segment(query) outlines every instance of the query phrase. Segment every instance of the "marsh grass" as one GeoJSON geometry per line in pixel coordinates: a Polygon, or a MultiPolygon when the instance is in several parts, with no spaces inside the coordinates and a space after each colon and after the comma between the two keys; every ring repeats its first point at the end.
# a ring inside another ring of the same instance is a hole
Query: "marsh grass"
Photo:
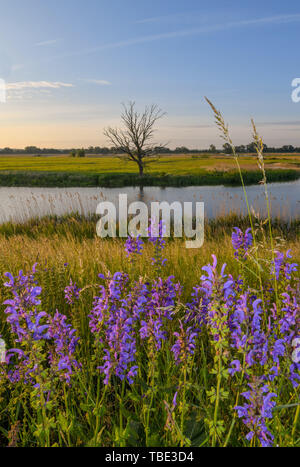
{"type": "MultiPolygon", "coordinates": [[[[197,170],[191,166],[190,174],[186,173],[186,167],[182,169],[181,173],[178,167],[175,173],[172,169],[170,174],[161,172],[161,166],[159,172],[153,174],[149,173],[141,177],[134,173],[118,173],[112,172],[110,173],[98,174],[79,172],[64,172],[60,170],[56,172],[48,172],[26,171],[22,170],[16,171],[0,171],[0,186],[9,187],[115,187],[138,186],[182,187],[187,186],[208,186],[212,185],[237,186],[241,185],[240,177],[238,172],[233,170],[213,170],[213,164],[210,170],[197,170]]],[[[267,170],[269,182],[285,182],[298,180],[300,177],[300,171],[292,169],[277,169],[273,169],[267,170]]],[[[261,177],[260,172],[254,169],[244,171],[244,183],[247,185],[257,184],[261,177]]]]}

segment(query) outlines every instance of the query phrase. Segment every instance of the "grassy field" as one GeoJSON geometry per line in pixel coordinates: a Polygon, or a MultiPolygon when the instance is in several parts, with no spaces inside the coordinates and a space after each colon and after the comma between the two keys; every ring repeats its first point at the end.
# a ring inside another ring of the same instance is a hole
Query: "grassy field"
{"type": "MultiPolygon", "coordinates": [[[[68,156],[45,156],[41,157],[22,155],[14,156],[0,157],[0,186],[117,186],[128,186],[140,183],[135,163],[126,161],[117,157],[97,156],[88,156],[84,158],[72,158],[68,156]]],[[[233,158],[225,155],[194,154],[196,155],[162,155],[159,160],[148,165],[143,180],[143,185],[176,186],[183,186],[204,184],[209,185],[223,184],[230,185],[237,185],[240,181],[233,158]]],[[[280,155],[268,154],[264,158],[269,181],[285,181],[294,180],[300,177],[300,155],[280,155]]],[[[245,155],[240,158],[240,163],[245,176],[245,184],[257,183],[261,180],[257,166],[255,155],[245,155]]]]}
{"type": "MultiPolygon", "coordinates": [[[[122,270],[128,270],[128,263],[124,249],[124,240],[116,239],[101,239],[96,236],[96,224],[98,217],[87,219],[80,216],[68,216],[64,217],[53,217],[30,221],[24,224],[5,224],[0,226],[0,275],[9,270],[17,274],[19,269],[28,269],[36,261],[43,265],[47,265],[47,269],[55,276],[62,270],[65,262],[70,265],[68,272],[79,285],[92,284],[97,280],[97,274],[109,270],[113,273],[122,270]]],[[[165,273],[169,275],[174,275],[183,285],[189,295],[196,278],[200,278],[202,266],[210,262],[212,253],[216,254],[220,262],[226,262],[230,270],[238,273],[239,267],[234,258],[231,246],[231,235],[233,227],[238,225],[245,230],[249,224],[248,218],[233,216],[213,221],[207,221],[205,229],[205,244],[200,250],[187,250],[184,245],[184,241],[180,239],[171,240],[167,243],[166,250],[167,263],[165,273]]],[[[274,235],[284,240],[285,249],[291,249],[296,262],[300,262],[300,221],[296,221],[289,225],[279,221],[274,223],[274,235]]],[[[137,275],[153,277],[155,273],[150,260],[153,253],[151,246],[147,245],[142,259],[135,266],[137,275]]],[[[56,286],[52,287],[45,281],[48,296],[51,295],[51,300],[55,303],[57,293],[61,294],[56,286]]],[[[58,305],[65,307],[62,302],[58,305]]]]}
{"type": "MultiPolygon", "coordinates": [[[[24,155],[19,155],[15,156],[0,156],[0,171],[24,171],[47,172],[70,172],[96,174],[115,173],[137,173],[137,167],[135,163],[123,160],[118,157],[104,156],[96,156],[88,155],[84,158],[72,158],[68,156],[43,156],[39,157],[24,155]]],[[[152,174],[162,173],[174,175],[194,175],[201,174],[203,170],[214,170],[227,171],[236,169],[234,159],[229,155],[189,154],[187,155],[162,155],[158,161],[151,163],[148,167],[147,173],[152,174]]],[[[267,154],[264,156],[266,168],[283,169],[300,169],[300,155],[267,154]]],[[[257,169],[256,158],[254,154],[241,156],[240,161],[242,168],[246,170],[257,169]]]]}

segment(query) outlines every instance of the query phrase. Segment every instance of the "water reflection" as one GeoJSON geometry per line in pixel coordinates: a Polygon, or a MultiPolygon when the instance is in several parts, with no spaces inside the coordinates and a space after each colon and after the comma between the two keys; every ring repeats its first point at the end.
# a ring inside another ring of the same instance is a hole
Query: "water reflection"
{"type": "MultiPolygon", "coordinates": [[[[166,201],[170,203],[174,201],[184,202],[189,201],[205,203],[205,218],[215,218],[232,213],[241,214],[246,214],[246,206],[242,189],[238,187],[210,186],[193,187],[174,188],[146,187],[104,188],[0,188],[0,223],[11,221],[16,222],[22,222],[35,217],[39,218],[49,214],[60,215],[77,212],[83,215],[94,214],[98,203],[102,201],[111,201],[116,204],[118,211],[118,194],[123,193],[128,194],[128,203],[135,201],[142,201],[149,205],[153,201],[166,201]]],[[[293,182],[269,184],[272,216],[288,221],[300,217],[300,181],[293,182]]],[[[267,215],[263,186],[247,186],[247,191],[250,205],[263,216],[267,215]]]]}

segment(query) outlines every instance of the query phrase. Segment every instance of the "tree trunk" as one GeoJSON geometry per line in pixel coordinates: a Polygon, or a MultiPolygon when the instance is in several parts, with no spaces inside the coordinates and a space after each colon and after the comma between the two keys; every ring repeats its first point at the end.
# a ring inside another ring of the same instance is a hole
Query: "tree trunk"
{"type": "Polygon", "coordinates": [[[143,177],[144,173],[144,168],[142,163],[139,163],[139,173],[140,177],[143,177]]]}

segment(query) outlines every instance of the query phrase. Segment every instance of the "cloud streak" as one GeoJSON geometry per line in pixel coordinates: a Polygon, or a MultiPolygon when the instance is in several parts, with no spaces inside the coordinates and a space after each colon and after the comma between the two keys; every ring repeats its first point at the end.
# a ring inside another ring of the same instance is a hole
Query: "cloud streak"
{"type": "Polygon", "coordinates": [[[112,83],[106,80],[92,79],[85,79],[82,81],[85,81],[87,83],[94,84],[102,86],[110,86],[111,84],[112,83]]]}
{"type": "Polygon", "coordinates": [[[296,126],[300,125],[300,120],[292,120],[290,121],[276,121],[262,122],[258,122],[257,125],[264,126],[296,126]]]}
{"type": "Polygon", "coordinates": [[[246,27],[254,27],[268,25],[276,25],[300,22],[300,13],[295,14],[279,15],[259,18],[243,20],[217,24],[213,24],[196,28],[192,28],[168,32],[161,33],[128,39],[96,46],[95,47],[72,53],[67,55],[63,55],[50,58],[50,60],[69,57],[78,56],[95,53],[100,51],[119,48],[168,39],[193,36],[203,34],[238,29],[246,27]]]}
{"type": "Polygon", "coordinates": [[[69,83],[58,82],[40,81],[26,81],[24,82],[6,83],[5,88],[6,86],[6,90],[13,91],[15,91],[27,89],[37,89],[46,88],[57,89],[67,87],[67,88],[74,87],[74,85],[69,83]]]}
{"type": "Polygon", "coordinates": [[[35,46],[39,47],[42,46],[47,46],[56,44],[59,41],[56,39],[51,39],[53,40],[42,41],[35,44],[35,46]]]}

